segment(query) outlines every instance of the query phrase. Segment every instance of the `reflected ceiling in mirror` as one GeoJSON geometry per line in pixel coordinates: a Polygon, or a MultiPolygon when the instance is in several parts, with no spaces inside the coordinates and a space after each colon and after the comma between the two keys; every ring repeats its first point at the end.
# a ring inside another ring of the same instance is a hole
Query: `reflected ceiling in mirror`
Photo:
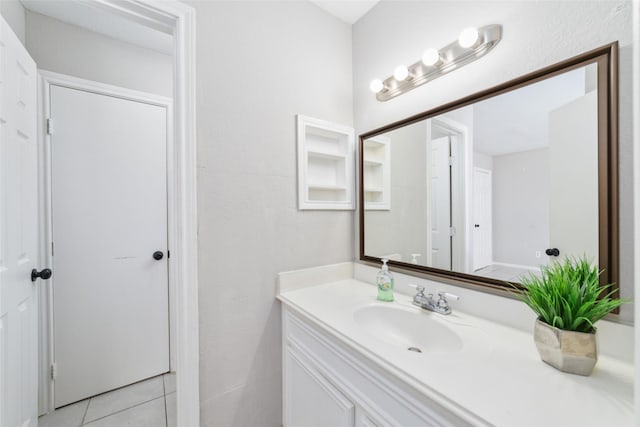
{"type": "Polygon", "coordinates": [[[540,268],[555,260],[586,255],[606,271],[602,280],[615,281],[617,273],[617,173],[615,115],[615,45],[610,45],[497,87],[361,136],[360,142],[361,178],[361,259],[371,261],[387,256],[395,266],[494,287],[519,282],[524,275],[539,274],[540,268]]]}

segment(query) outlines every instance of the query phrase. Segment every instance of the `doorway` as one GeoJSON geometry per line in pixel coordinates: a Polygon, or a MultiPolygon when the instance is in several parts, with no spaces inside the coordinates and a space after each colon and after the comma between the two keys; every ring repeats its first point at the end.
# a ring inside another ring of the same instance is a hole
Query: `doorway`
{"type": "MultiPolygon", "coordinates": [[[[135,26],[162,30],[173,37],[172,50],[175,61],[175,70],[173,78],[174,128],[169,131],[175,142],[172,152],[168,152],[168,168],[173,171],[173,180],[168,187],[175,202],[174,208],[168,211],[169,232],[175,236],[169,249],[171,253],[172,274],[176,288],[175,302],[176,324],[175,366],[180,375],[175,379],[177,392],[177,425],[199,425],[198,340],[196,183],[195,80],[195,9],[178,1],[154,2],[145,0],[139,1],[117,1],[106,0],[88,5],[94,10],[108,13],[123,25],[131,28],[135,26]]],[[[40,407],[47,411],[53,409],[53,387],[47,387],[53,370],[53,345],[51,337],[54,332],[43,327],[39,340],[40,355],[42,359],[39,371],[40,384],[45,384],[43,394],[40,398],[40,407]]],[[[44,214],[50,202],[45,184],[48,171],[41,162],[39,178],[40,225],[41,235],[39,263],[43,267],[48,265],[50,250],[45,244],[50,232],[44,220],[44,214]]],[[[43,322],[51,324],[52,313],[47,309],[51,295],[45,281],[37,289],[43,322]]],[[[44,117],[39,117],[39,130],[42,140],[46,140],[46,128],[44,117]]],[[[39,158],[46,159],[46,147],[41,143],[39,158]]],[[[44,103],[44,91],[40,91],[40,102],[44,103]]],[[[128,40],[125,34],[125,41],[136,43],[133,39],[128,40]]],[[[92,21],[87,19],[87,25],[92,26],[92,21]]],[[[119,28],[117,23],[111,27],[119,28]]],[[[81,6],[86,4],[74,3],[81,6]]]]}
{"type": "Polygon", "coordinates": [[[465,272],[469,270],[470,251],[468,226],[470,215],[466,208],[470,205],[468,198],[471,179],[468,172],[471,146],[469,132],[466,126],[445,116],[440,116],[429,120],[427,143],[429,147],[427,151],[428,179],[427,189],[428,195],[427,199],[428,223],[427,229],[428,265],[451,271],[465,272]]]}
{"type": "Polygon", "coordinates": [[[450,135],[436,138],[432,138],[428,152],[430,175],[430,188],[431,246],[430,251],[431,261],[429,265],[435,268],[447,270],[452,270],[453,231],[452,216],[452,197],[451,172],[452,168],[451,141],[450,135]]]}
{"type": "MultiPolygon", "coordinates": [[[[171,262],[175,267],[177,332],[176,363],[180,376],[176,378],[177,400],[177,425],[199,425],[197,256],[195,86],[195,9],[178,1],[152,2],[147,0],[135,1],[105,1],[92,3],[89,7],[111,14],[124,24],[165,30],[173,36],[173,54],[176,62],[174,79],[174,128],[171,132],[176,142],[169,166],[174,169],[175,211],[169,213],[169,230],[176,230],[171,262]]],[[[34,321],[24,322],[21,333],[25,346],[3,346],[0,356],[4,367],[4,361],[19,361],[20,368],[11,363],[12,378],[4,374],[0,375],[0,390],[11,391],[11,396],[19,400],[19,405],[8,404],[0,416],[12,420],[33,420],[38,414],[38,383],[45,384],[39,405],[47,411],[53,406],[53,393],[46,385],[54,369],[45,361],[51,361],[53,349],[49,330],[43,328],[38,336],[38,321],[35,316],[21,316],[34,321]],[[18,394],[14,388],[16,384],[21,385],[18,394]],[[38,366],[38,356],[43,363],[38,366]]],[[[26,271],[27,263],[21,263],[22,269],[15,277],[20,289],[32,289],[37,302],[41,320],[48,323],[51,313],[47,311],[50,289],[47,285],[47,253],[51,253],[45,244],[48,231],[44,219],[49,201],[45,181],[47,171],[44,165],[45,151],[43,144],[39,144],[37,158],[33,157],[37,172],[37,182],[27,177],[36,178],[36,173],[29,174],[14,183],[23,189],[19,194],[32,195],[33,207],[27,210],[34,215],[20,216],[29,223],[21,227],[15,219],[6,217],[6,230],[29,230],[38,241],[32,271],[26,271]]],[[[34,141],[33,135],[40,135],[39,141],[45,141],[46,126],[36,107],[36,102],[43,102],[41,90],[38,98],[32,97],[36,92],[35,64],[31,61],[34,72],[29,72],[31,65],[23,68],[31,78],[23,78],[19,83],[2,86],[29,96],[23,105],[33,107],[25,121],[34,126],[22,135],[34,141]]],[[[19,242],[15,244],[7,239],[1,239],[8,247],[1,253],[24,252],[19,242]]],[[[12,33],[5,22],[1,21],[0,29],[3,35],[12,33]]],[[[23,163],[14,155],[9,157],[12,165],[23,163]]],[[[18,305],[19,312],[26,313],[24,305],[18,305]]],[[[6,54],[8,49],[0,49],[0,53],[6,54]]],[[[24,46],[18,41],[19,48],[24,51],[24,46]]],[[[3,191],[0,196],[7,197],[8,193],[3,191]]],[[[87,5],[74,1],[73,5],[87,5]]],[[[92,25],[91,20],[87,20],[87,25],[92,25]]]]}

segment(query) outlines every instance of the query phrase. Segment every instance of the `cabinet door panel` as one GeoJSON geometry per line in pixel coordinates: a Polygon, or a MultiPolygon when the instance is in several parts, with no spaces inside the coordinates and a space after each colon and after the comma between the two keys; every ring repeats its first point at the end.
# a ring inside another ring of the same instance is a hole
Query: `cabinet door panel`
{"type": "Polygon", "coordinates": [[[289,347],[285,353],[286,360],[285,391],[286,395],[285,422],[285,427],[353,427],[355,423],[355,409],[354,404],[312,367],[306,359],[289,347]]]}
{"type": "Polygon", "coordinates": [[[379,427],[384,424],[379,424],[375,422],[371,419],[369,415],[368,415],[358,408],[357,412],[356,413],[356,427],[379,427]]]}

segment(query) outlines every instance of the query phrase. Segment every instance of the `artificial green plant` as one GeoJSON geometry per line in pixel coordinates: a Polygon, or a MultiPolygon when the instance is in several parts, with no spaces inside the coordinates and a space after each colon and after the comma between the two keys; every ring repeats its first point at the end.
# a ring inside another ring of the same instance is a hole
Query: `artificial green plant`
{"type": "Polygon", "coordinates": [[[589,333],[594,331],[594,323],[629,300],[614,297],[616,290],[611,288],[614,284],[600,285],[599,278],[601,271],[583,256],[578,259],[568,258],[560,262],[555,262],[546,267],[541,267],[541,276],[532,274],[522,279],[521,284],[526,288],[518,297],[535,312],[543,322],[563,330],[589,333]]]}

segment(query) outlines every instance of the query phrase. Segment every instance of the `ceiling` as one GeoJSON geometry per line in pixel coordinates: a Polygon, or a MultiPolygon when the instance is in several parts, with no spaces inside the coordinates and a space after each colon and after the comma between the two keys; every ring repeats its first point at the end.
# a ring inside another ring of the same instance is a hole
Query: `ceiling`
{"type": "Polygon", "coordinates": [[[474,150],[492,156],[544,148],[549,145],[549,113],[585,95],[586,80],[590,73],[586,73],[586,66],[486,100],[473,105],[474,137],[474,150]]]}
{"type": "Polygon", "coordinates": [[[359,20],[363,16],[379,2],[379,0],[310,0],[310,1],[329,13],[349,24],[353,24],[359,20]]]}
{"type": "Polygon", "coordinates": [[[120,17],[103,9],[98,2],[91,2],[79,0],[54,1],[48,0],[20,0],[24,7],[30,11],[51,17],[60,21],[77,26],[105,35],[109,37],[169,55],[173,54],[173,38],[169,28],[160,26],[155,29],[142,25],[137,22],[124,20],[120,17]]]}
{"type": "MultiPolygon", "coordinates": [[[[585,82],[585,69],[579,69],[484,101],[474,105],[474,142],[476,150],[492,156],[541,148],[548,145],[547,127],[548,112],[566,104],[584,94],[585,82]]],[[[81,0],[20,0],[28,10],[117,39],[166,54],[173,54],[173,37],[168,26],[153,29],[133,21],[126,21],[100,7],[100,2],[92,2],[81,0]]],[[[354,24],[380,1],[378,0],[309,0],[314,4],[348,24],[354,24]]]]}

